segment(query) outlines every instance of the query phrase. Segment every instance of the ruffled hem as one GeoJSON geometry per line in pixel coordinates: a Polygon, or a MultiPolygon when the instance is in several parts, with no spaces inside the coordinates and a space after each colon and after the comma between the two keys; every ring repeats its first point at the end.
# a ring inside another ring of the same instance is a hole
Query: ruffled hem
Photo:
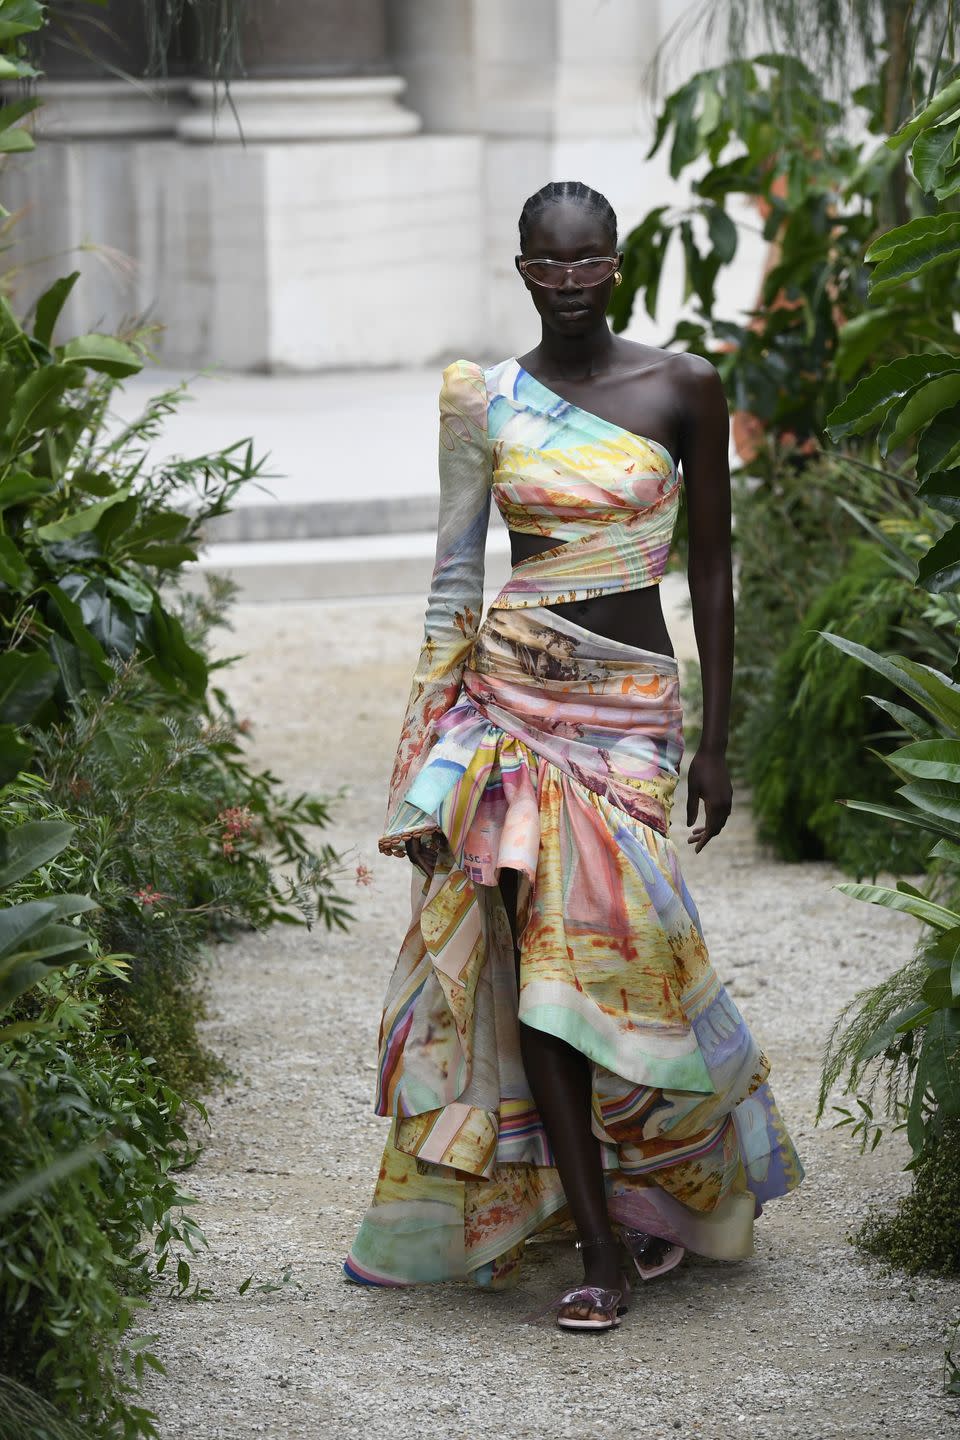
{"type": "Polygon", "coordinates": [[[684,884],[674,844],[645,815],[669,813],[680,747],[674,673],[663,684],[651,654],[586,656],[563,648],[561,685],[538,658],[554,640],[541,615],[510,613],[510,644],[523,647],[529,682],[522,692],[502,659],[465,675],[462,697],[439,722],[437,738],[404,800],[444,837],[434,873],[424,879],[383,1010],[377,1111],[394,1118],[376,1193],[347,1265],[363,1283],[404,1284],[482,1274],[490,1278],[529,1236],[554,1223],[565,1202],[547,1137],[529,1092],[520,1055],[520,1022],[558,1035],[591,1059],[594,1131],[601,1144],[611,1213],[620,1221],[716,1258],[743,1258],[760,1203],[795,1188],[803,1172],[766,1081],[770,1065],[710,964],[695,905],[684,884]],[[496,880],[507,865],[520,872],[520,989],[518,998],[512,936],[496,880]]]}

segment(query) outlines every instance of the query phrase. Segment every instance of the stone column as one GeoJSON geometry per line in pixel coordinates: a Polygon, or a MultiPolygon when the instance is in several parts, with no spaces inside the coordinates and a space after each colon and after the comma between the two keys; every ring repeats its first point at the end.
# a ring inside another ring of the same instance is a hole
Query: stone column
{"type": "Polygon", "coordinates": [[[385,0],[324,0],[323,4],[304,5],[303,0],[252,0],[242,36],[244,75],[230,84],[230,107],[225,106],[226,95],[206,82],[193,82],[189,91],[196,110],[179,125],[182,138],[196,141],[241,139],[250,142],[412,134],[420,128],[419,118],[400,103],[406,83],[389,69],[386,46],[385,0]]]}
{"type": "Polygon", "coordinates": [[[153,279],[158,239],[155,183],[164,147],[172,144],[179,115],[177,84],[143,79],[148,64],[149,46],[141,7],[130,0],[110,0],[106,7],[57,5],[48,28],[37,36],[38,96],[42,104],[32,117],[39,143],[34,153],[9,157],[4,174],[4,202],[10,210],[23,212],[12,232],[15,258],[29,258],[17,295],[18,304],[27,305],[57,276],[79,268],[82,275],[66,306],[58,333],[65,335],[95,328],[110,328],[147,310],[154,297],[153,279]],[[79,44],[64,25],[67,18],[79,44]],[[134,80],[119,78],[118,70],[134,80]]]}
{"type": "Polygon", "coordinates": [[[173,310],[163,352],[170,359],[257,369],[413,364],[457,350],[456,315],[466,316],[467,339],[475,343],[479,312],[480,146],[472,136],[420,136],[420,117],[402,103],[405,84],[387,57],[386,0],[252,0],[244,35],[245,72],[224,97],[208,80],[189,84],[192,107],[177,126],[182,148],[175,189],[170,195],[163,311],[173,310]]]}

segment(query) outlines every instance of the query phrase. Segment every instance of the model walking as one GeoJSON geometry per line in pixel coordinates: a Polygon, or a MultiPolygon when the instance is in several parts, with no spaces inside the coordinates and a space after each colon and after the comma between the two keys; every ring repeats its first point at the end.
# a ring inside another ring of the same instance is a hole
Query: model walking
{"type": "Polygon", "coordinates": [[[688,837],[697,852],[723,828],[732,802],[725,756],[733,651],[727,408],[717,373],[707,361],[615,338],[605,319],[611,287],[619,282],[616,217],[605,198],[577,181],[546,185],[522,209],[517,266],[542,321],[540,345],[488,369],[460,360],[444,371],[440,402],[441,521],[424,641],[401,734],[381,851],[409,857],[417,867],[412,919],[386,999],[381,1029],[377,1112],[394,1117],[375,1193],[344,1269],[351,1280],[384,1286],[469,1277],[489,1288],[513,1282],[526,1238],[568,1216],[579,1234],[585,1281],[557,1301],[557,1322],[569,1328],[611,1329],[628,1306],[624,1258],[645,1277],[670,1268],[687,1250],[726,1260],[747,1256],[760,1203],[796,1187],[803,1173],[766,1081],[769,1065],[709,962],[697,914],[666,832],[683,746],[677,670],[658,597],[684,479],[689,515],[689,580],[703,681],[703,732],[688,773],[688,837]],[[491,496],[510,530],[513,570],[481,624],[483,559],[491,496]]]}

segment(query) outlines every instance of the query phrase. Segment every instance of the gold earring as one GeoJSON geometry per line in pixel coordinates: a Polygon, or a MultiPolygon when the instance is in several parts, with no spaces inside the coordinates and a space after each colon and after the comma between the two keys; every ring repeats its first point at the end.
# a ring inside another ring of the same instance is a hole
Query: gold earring
{"type": "Polygon", "coordinates": [[[622,282],[623,277],[621,273],[618,269],[614,274],[613,278],[615,286],[619,286],[622,282]]]}

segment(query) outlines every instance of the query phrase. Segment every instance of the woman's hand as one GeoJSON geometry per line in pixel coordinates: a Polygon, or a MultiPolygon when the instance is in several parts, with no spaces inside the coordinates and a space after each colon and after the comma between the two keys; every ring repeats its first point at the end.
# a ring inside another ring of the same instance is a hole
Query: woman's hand
{"type": "Polygon", "coordinates": [[[688,775],[687,824],[694,827],[687,840],[699,852],[708,841],[722,830],[732,808],[732,787],[724,753],[698,750],[691,763],[688,775]],[[696,824],[701,800],[704,806],[704,820],[700,825],[696,824]]]}
{"type": "Polygon", "coordinates": [[[406,853],[409,860],[428,877],[432,877],[437,862],[440,837],[438,833],[434,833],[417,836],[405,842],[406,853]]]}

